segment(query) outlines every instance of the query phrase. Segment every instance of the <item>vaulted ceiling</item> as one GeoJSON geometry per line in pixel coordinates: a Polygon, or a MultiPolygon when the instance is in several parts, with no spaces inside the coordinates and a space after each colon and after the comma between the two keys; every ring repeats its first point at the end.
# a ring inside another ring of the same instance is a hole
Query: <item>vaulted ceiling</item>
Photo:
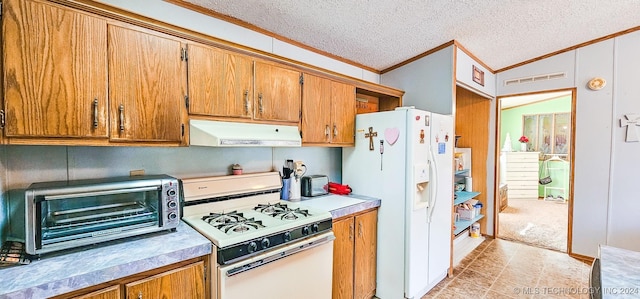
{"type": "Polygon", "coordinates": [[[516,0],[491,1],[483,0],[279,0],[275,1],[253,0],[182,0],[192,4],[245,22],[302,44],[376,70],[383,70],[450,41],[455,40],[491,68],[497,70],[544,55],[615,33],[640,26],[640,2],[636,0],[516,0]]]}

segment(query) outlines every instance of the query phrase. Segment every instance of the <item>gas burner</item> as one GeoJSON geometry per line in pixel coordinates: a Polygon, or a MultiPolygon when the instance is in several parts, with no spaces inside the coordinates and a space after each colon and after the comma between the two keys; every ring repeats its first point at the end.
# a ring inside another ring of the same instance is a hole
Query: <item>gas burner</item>
{"type": "Polygon", "coordinates": [[[254,210],[258,211],[258,212],[272,216],[283,212],[289,210],[289,209],[286,204],[276,203],[277,204],[273,204],[267,203],[269,204],[258,204],[258,206],[254,207],[254,210]]]}
{"type": "Polygon", "coordinates": [[[280,217],[280,219],[285,220],[295,220],[301,217],[307,217],[312,215],[307,211],[309,210],[303,210],[299,208],[294,209],[286,208],[285,206],[285,210],[273,214],[270,216],[276,217],[280,217]]]}
{"type": "Polygon", "coordinates": [[[237,233],[244,233],[244,232],[256,230],[260,228],[265,227],[260,220],[255,220],[254,218],[250,218],[237,222],[225,223],[221,223],[213,226],[228,234],[237,233]]]}
{"type": "Polygon", "coordinates": [[[247,220],[243,215],[244,214],[233,211],[228,213],[211,213],[208,215],[202,217],[202,220],[210,224],[215,227],[217,227],[221,225],[237,223],[247,220]]]}

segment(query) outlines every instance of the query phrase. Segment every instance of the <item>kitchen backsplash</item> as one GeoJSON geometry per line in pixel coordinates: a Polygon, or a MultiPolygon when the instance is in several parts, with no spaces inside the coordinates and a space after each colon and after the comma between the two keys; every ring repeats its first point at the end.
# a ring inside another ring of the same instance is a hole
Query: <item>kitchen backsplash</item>
{"type": "Polygon", "coordinates": [[[332,181],[341,182],[341,148],[312,147],[294,148],[230,148],[192,147],[177,148],[159,147],[78,147],[56,146],[0,146],[0,177],[1,181],[0,220],[0,241],[4,241],[7,237],[24,238],[24,191],[30,184],[35,182],[127,176],[131,170],[143,169],[146,174],[167,174],[180,178],[230,174],[229,166],[235,163],[242,165],[244,173],[271,171],[273,168],[281,170],[285,159],[291,159],[303,161],[307,167],[307,174],[327,174],[332,181]]]}

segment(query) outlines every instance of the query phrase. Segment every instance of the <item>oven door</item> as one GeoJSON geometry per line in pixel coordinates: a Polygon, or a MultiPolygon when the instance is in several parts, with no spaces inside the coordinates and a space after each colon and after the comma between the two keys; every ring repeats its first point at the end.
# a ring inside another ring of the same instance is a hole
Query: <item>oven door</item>
{"type": "Polygon", "coordinates": [[[38,254],[63,249],[92,244],[99,242],[158,230],[160,224],[162,189],[157,185],[137,188],[81,192],[58,195],[40,195],[26,201],[32,205],[27,211],[27,252],[31,254],[38,254]]]}
{"type": "Polygon", "coordinates": [[[237,299],[256,298],[271,299],[294,298],[321,299],[330,299],[332,294],[333,241],[335,237],[331,231],[263,254],[252,258],[229,265],[219,266],[218,273],[219,285],[218,294],[220,299],[237,299]]]}

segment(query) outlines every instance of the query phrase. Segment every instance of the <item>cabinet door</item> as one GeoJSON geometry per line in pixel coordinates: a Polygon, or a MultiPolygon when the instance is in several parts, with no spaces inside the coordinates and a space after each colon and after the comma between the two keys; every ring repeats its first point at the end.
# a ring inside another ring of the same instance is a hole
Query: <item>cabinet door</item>
{"type": "Polygon", "coordinates": [[[121,297],[120,286],[118,285],[114,285],[91,293],[79,296],[73,297],[70,299],[120,299],[121,297]]]}
{"type": "Polygon", "coordinates": [[[126,298],[161,298],[184,299],[196,299],[205,297],[204,274],[204,262],[198,262],[193,264],[157,275],[138,281],[126,284],[125,286],[126,298]]]}
{"type": "Polygon", "coordinates": [[[355,144],[355,121],[356,111],[355,86],[339,82],[331,81],[331,97],[332,106],[331,110],[332,122],[332,143],[341,144],[355,144]]]}
{"type": "Polygon", "coordinates": [[[189,44],[188,49],[188,69],[189,113],[194,114],[212,116],[250,118],[252,117],[253,87],[253,60],[249,57],[235,54],[208,46],[189,44]]]}
{"type": "Polygon", "coordinates": [[[110,137],[112,141],[153,141],[180,142],[182,138],[182,117],[184,110],[183,78],[181,56],[181,45],[180,41],[127,28],[109,25],[108,29],[109,63],[109,88],[111,124],[110,129],[110,137]]]}
{"type": "Polygon", "coordinates": [[[354,270],[353,266],[354,256],[354,218],[350,217],[333,223],[333,231],[336,238],[334,241],[333,266],[333,273],[332,296],[333,299],[353,298],[353,293],[354,289],[353,280],[354,270]]]}
{"type": "Polygon", "coordinates": [[[369,299],[375,294],[376,284],[376,269],[377,235],[377,209],[370,212],[356,216],[355,221],[356,229],[355,252],[354,299],[360,299],[365,298],[369,299]]]}
{"type": "Polygon", "coordinates": [[[285,68],[274,64],[259,61],[255,61],[255,92],[254,119],[259,120],[268,120],[298,123],[300,118],[301,95],[300,72],[285,68]]]}
{"type": "Polygon", "coordinates": [[[107,137],[107,25],[105,20],[46,3],[21,0],[5,0],[3,17],[4,83],[4,97],[6,117],[6,137],[107,137]]]}
{"type": "Polygon", "coordinates": [[[331,81],[326,79],[311,75],[305,74],[304,77],[302,105],[302,119],[301,126],[303,143],[328,143],[331,139],[331,116],[329,112],[331,105],[331,81]]]}

